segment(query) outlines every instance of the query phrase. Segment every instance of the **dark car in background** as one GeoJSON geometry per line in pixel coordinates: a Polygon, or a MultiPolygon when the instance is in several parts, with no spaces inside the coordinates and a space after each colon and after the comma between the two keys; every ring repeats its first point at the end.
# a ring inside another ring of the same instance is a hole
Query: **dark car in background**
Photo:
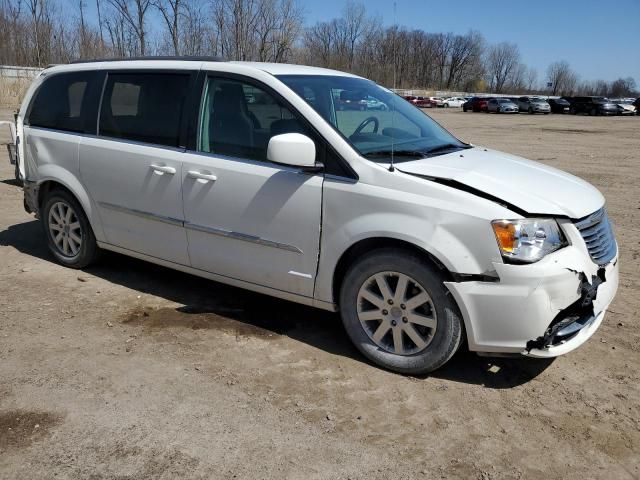
{"type": "Polygon", "coordinates": [[[363,93],[358,92],[354,92],[346,90],[340,91],[340,93],[338,98],[336,102],[336,106],[338,110],[358,110],[362,111],[367,109],[367,102],[363,93]]]}
{"type": "Polygon", "coordinates": [[[614,103],[608,100],[607,98],[598,96],[578,96],[574,97],[562,97],[566,100],[570,102],[570,113],[575,114],[581,114],[585,113],[591,115],[618,115],[620,112],[620,108],[614,103]]]}
{"type": "Polygon", "coordinates": [[[487,104],[491,97],[473,97],[469,100],[463,104],[463,110],[464,112],[468,111],[479,112],[483,111],[487,112],[487,104]]]}
{"type": "Polygon", "coordinates": [[[551,113],[559,113],[563,114],[565,113],[569,113],[571,104],[563,98],[550,98],[546,100],[551,109],[551,113]]]}

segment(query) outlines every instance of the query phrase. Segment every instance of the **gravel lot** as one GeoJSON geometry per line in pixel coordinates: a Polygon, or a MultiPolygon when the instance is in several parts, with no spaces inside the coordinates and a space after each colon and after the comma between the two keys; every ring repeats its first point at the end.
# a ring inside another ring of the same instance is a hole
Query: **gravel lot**
{"type": "MultiPolygon", "coordinates": [[[[640,318],[640,117],[628,118],[474,114],[451,109],[427,112],[466,141],[518,154],[567,170],[595,184],[606,196],[622,253],[620,290],[604,323],[592,340],[575,352],[552,362],[521,359],[486,359],[461,351],[449,365],[427,378],[410,378],[386,372],[367,364],[348,343],[337,316],[224,286],[111,253],[98,265],[81,272],[59,267],[48,253],[39,223],[22,209],[22,191],[14,184],[4,148],[0,156],[0,478],[138,479],[155,478],[319,479],[522,478],[640,478],[640,318]]],[[[7,109],[0,111],[1,120],[11,117],[7,109]]]]}

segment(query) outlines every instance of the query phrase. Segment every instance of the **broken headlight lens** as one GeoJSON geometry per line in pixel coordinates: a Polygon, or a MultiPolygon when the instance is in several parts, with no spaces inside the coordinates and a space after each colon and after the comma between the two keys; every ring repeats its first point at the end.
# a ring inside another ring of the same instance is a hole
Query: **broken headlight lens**
{"type": "Polygon", "coordinates": [[[492,224],[499,248],[504,259],[518,263],[532,263],[538,261],[548,254],[568,244],[556,220],[552,219],[521,219],[519,220],[494,220],[492,224]]]}

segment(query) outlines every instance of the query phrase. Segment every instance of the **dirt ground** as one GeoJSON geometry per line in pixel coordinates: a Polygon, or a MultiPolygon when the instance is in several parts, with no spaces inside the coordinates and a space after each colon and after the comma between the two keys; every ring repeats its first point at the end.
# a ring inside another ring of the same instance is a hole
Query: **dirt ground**
{"type": "MultiPolygon", "coordinates": [[[[14,184],[4,148],[0,155],[0,479],[172,479],[393,479],[450,478],[506,479],[517,478],[640,478],[640,318],[640,117],[628,118],[471,114],[454,109],[428,112],[464,140],[538,160],[586,178],[605,193],[621,250],[621,279],[619,292],[599,332],[582,348],[553,362],[522,359],[487,359],[462,351],[445,367],[428,377],[412,378],[386,372],[367,363],[348,342],[336,315],[246,292],[114,254],[106,254],[99,265],[80,272],[58,266],[49,255],[39,223],[22,209],[22,191],[14,184]]],[[[9,119],[10,112],[3,109],[1,119],[9,119]]]]}

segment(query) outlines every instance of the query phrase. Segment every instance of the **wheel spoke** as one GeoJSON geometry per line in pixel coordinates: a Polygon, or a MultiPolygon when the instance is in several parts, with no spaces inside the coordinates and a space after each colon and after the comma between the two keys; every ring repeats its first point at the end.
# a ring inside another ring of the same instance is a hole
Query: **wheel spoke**
{"type": "Polygon", "coordinates": [[[55,241],[56,245],[61,246],[61,241],[64,235],[64,234],[61,230],[54,238],[54,243],[55,241]]]}
{"type": "Polygon", "coordinates": [[[69,238],[75,242],[73,243],[79,244],[82,242],[81,237],[74,232],[72,230],[69,234],[69,238]]]}
{"type": "Polygon", "coordinates": [[[414,313],[410,313],[406,315],[409,322],[411,323],[430,328],[435,328],[437,323],[433,317],[429,317],[422,315],[414,313]]]}
{"type": "Polygon", "coordinates": [[[399,328],[394,328],[393,331],[393,337],[394,349],[396,354],[404,354],[404,350],[402,334],[402,330],[399,328]]]}
{"type": "Polygon", "coordinates": [[[63,236],[62,241],[62,247],[63,253],[67,254],[68,256],[69,252],[69,243],[68,238],[67,236],[63,236]]]}
{"type": "Polygon", "coordinates": [[[72,223],[69,226],[71,231],[78,230],[81,228],[80,225],[81,224],[77,221],[72,223]]]}
{"type": "Polygon", "coordinates": [[[429,301],[430,299],[429,295],[423,291],[405,302],[406,308],[411,311],[416,308],[429,301]]]}
{"type": "Polygon", "coordinates": [[[380,342],[382,339],[386,334],[391,327],[391,325],[385,320],[383,320],[375,331],[372,336],[372,339],[376,342],[380,342]]]}
{"type": "Polygon", "coordinates": [[[73,215],[73,210],[69,207],[67,207],[67,209],[65,219],[66,222],[69,223],[71,222],[71,219],[73,215]]]}
{"type": "Polygon", "coordinates": [[[358,314],[359,319],[362,321],[381,320],[383,317],[381,310],[377,309],[378,310],[372,310],[360,312],[358,314]]]}
{"type": "Polygon", "coordinates": [[[407,335],[413,342],[417,348],[421,349],[426,346],[426,342],[415,329],[412,324],[404,324],[404,330],[407,335]]]}
{"type": "Polygon", "coordinates": [[[58,224],[52,223],[51,222],[49,226],[50,228],[50,229],[55,231],[58,232],[62,230],[62,227],[58,224]]]}
{"type": "Polygon", "coordinates": [[[360,293],[361,297],[365,299],[371,303],[381,309],[384,304],[384,299],[372,292],[365,287],[360,293]]]}
{"type": "Polygon", "coordinates": [[[74,255],[77,250],[77,245],[75,241],[70,237],[72,236],[68,236],[67,239],[70,251],[74,255]]]}
{"type": "Polygon", "coordinates": [[[62,219],[61,218],[55,209],[52,208],[50,212],[52,216],[56,223],[56,224],[60,224],[62,223],[62,219]]]}
{"type": "Polygon", "coordinates": [[[406,292],[408,284],[408,276],[400,274],[398,280],[395,292],[394,299],[395,303],[404,303],[406,296],[406,292]]]}
{"type": "Polygon", "coordinates": [[[390,289],[384,274],[379,274],[375,276],[376,282],[384,299],[392,299],[393,295],[390,289]]]}
{"type": "Polygon", "coordinates": [[[64,208],[62,203],[58,203],[57,206],[57,210],[61,223],[65,217],[65,215],[64,208]]]}

